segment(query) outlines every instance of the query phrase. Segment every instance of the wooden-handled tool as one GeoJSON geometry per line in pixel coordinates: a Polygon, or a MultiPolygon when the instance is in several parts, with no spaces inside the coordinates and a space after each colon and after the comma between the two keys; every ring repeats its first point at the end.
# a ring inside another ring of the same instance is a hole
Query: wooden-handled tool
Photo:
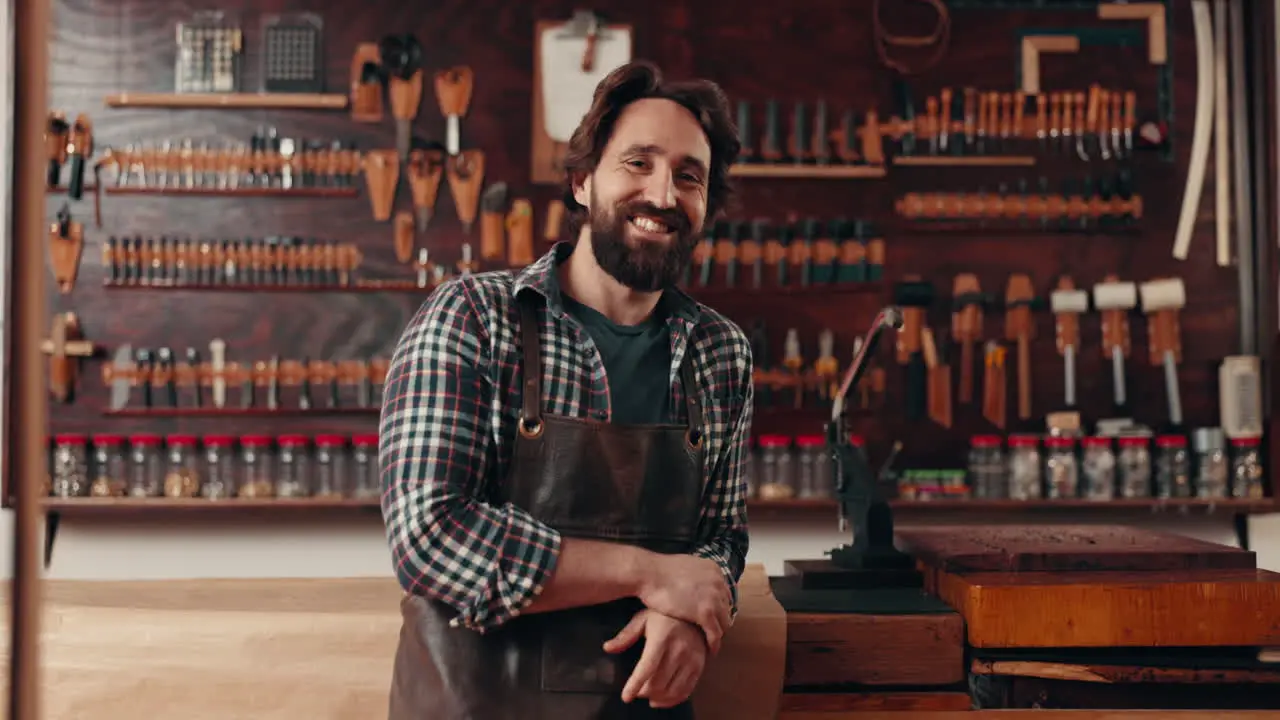
{"type": "Polygon", "coordinates": [[[1116,275],[1107,275],[1103,282],[1095,285],[1093,289],[1094,306],[1100,312],[1103,353],[1112,363],[1114,403],[1118,407],[1124,407],[1127,402],[1124,362],[1130,351],[1130,338],[1128,314],[1137,304],[1137,286],[1131,282],[1120,282],[1116,275]]]}
{"type": "Polygon", "coordinates": [[[1031,304],[1034,299],[1034,287],[1029,276],[1022,274],[1015,274],[1010,277],[1006,289],[1006,339],[1017,342],[1018,409],[1019,419],[1026,420],[1031,417],[1031,376],[1030,343],[1034,335],[1034,325],[1031,314],[1031,304]]]}
{"type": "Polygon", "coordinates": [[[49,356],[49,375],[50,391],[59,402],[71,401],[78,376],[77,358],[85,358],[95,356],[96,348],[92,342],[83,339],[82,332],[77,316],[72,313],[62,313],[54,316],[49,339],[44,340],[42,344],[42,352],[49,356]]]}
{"type": "Polygon", "coordinates": [[[1169,278],[1142,283],[1139,287],[1143,312],[1148,316],[1148,337],[1150,360],[1154,365],[1163,365],[1169,409],[1170,424],[1176,427],[1182,425],[1182,412],[1177,371],[1177,365],[1181,359],[1180,333],[1178,315],[1186,301],[1185,288],[1181,279],[1169,278]]]}
{"type": "Polygon", "coordinates": [[[64,113],[55,111],[49,113],[44,136],[48,168],[46,172],[47,176],[47,186],[55,187],[61,184],[61,170],[67,159],[67,149],[70,126],[64,113]]]}
{"type": "Polygon", "coordinates": [[[952,423],[951,384],[950,366],[942,361],[932,330],[926,327],[921,330],[921,341],[927,372],[928,415],[930,419],[943,427],[950,428],[952,423]]]}
{"type": "Polygon", "coordinates": [[[1075,371],[1079,342],[1079,315],[1088,311],[1088,295],[1085,291],[1076,289],[1070,276],[1063,276],[1059,281],[1057,288],[1051,295],[1051,309],[1055,316],[1055,329],[1057,349],[1064,359],[1064,393],[1066,407],[1076,407],[1075,371]]]}
{"type": "Polygon", "coordinates": [[[362,165],[374,219],[379,222],[388,221],[391,217],[396,191],[398,184],[400,167],[395,150],[370,150],[364,154],[362,165]]]}
{"type": "Polygon", "coordinates": [[[927,309],[934,301],[934,288],[931,284],[909,275],[895,285],[894,294],[895,303],[902,308],[903,324],[897,335],[896,355],[898,363],[906,366],[906,408],[908,419],[921,420],[926,414],[928,381],[925,359],[923,355],[922,332],[925,326],[927,309]]]}
{"type": "Polygon", "coordinates": [[[381,59],[378,43],[365,42],[357,45],[352,58],[350,72],[350,96],[351,116],[353,121],[364,123],[379,123],[383,117],[383,103],[385,72],[381,64],[381,59]]]}
{"type": "Polygon", "coordinates": [[[439,186],[444,172],[445,154],[442,148],[411,149],[406,170],[409,180],[417,228],[418,232],[425,232],[433,216],[438,194],[439,186]]]}
{"type": "Polygon", "coordinates": [[[563,201],[559,199],[553,199],[548,203],[546,215],[544,222],[543,239],[549,243],[554,243],[560,239],[565,213],[565,207],[563,201]]]}
{"type": "Polygon", "coordinates": [[[384,36],[379,45],[381,64],[387,74],[391,108],[396,127],[396,143],[397,157],[402,161],[408,161],[412,131],[412,123],[420,108],[423,85],[423,49],[416,37],[410,34],[384,36]]]}
{"type": "Polygon", "coordinates": [[[984,383],[983,416],[996,427],[1003,430],[1006,426],[1007,398],[1007,373],[1005,363],[1006,349],[994,341],[987,341],[984,353],[984,383]]]}
{"type": "Polygon", "coordinates": [[[509,200],[509,193],[507,183],[497,182],[489,185],[484,191],[480,201],[480,235],[480,256],[482,263],[500,262],[506,254],[506,223],[509,200]]]}
{"type": "Polygon", "coordinates": [[[1057,220],[1086,218],[1121,217],[1140,219],[1143,215],[1143,198],[1136,194],[1129,197],[1092,195],[1087,197],[1076,195],[1070,196],[1047,194],[1007,195],[980,195],[972,193],[931,192],[927,193],[909,192],[895,200],[895,213],[909,219],[952,220],[978,220],[1003,218],[1009,220],[1036,218],[1057,220]]]}
{"type": "Polygon", "coordinates": [[[396,214],[393,225],[394,229],[394,242],[395,256],[398,262],[408,263],[413,259],[416,236],[414,218],[412,212],[402,211],[396,214]]]}
{"type": "Polygon", "coordinates": [[[507,215],[505,224],[507,235],[508,265],[513,268],[524,267],[534,262],[533,235],[533,226],[534,220],[532,204],[528,199],[518,198],[512,202],[511,208],[507,215]]]}
{"type": "Polygon", "coordinates": [[[449,157],[446,163],[446,174],[458,217],[462,224],[464,233],[469,233],[476,219],[481,188],[485,173],[485,157],[482,151],[475,149],[470,149],[449,157]]]}
{"type": "Polygon", "coordinates": [[[435,73],[435,88],[441,112],[446,118],[446,149],[449,155],[457,155],[460,151],[460,118],[467,114],[471,100],[473,88],[473,70],[466,66],[457,66],[435,73]]]}
{"type": "Polygon", "coordinates": [[[952,339],[960,345],[960,376],[958,394],[960,403],[969,403],[973,401],[974,369],[974,344],[981,341],[983,329],[983,298],[977,277],[973,274],[961,274],[956,276],[953,287],[952,339]]]}
{"type": "Polygon", "coordinates": [[[58,213],[55,221],[50,225],[48,237],[51,268],[57,285],[62,294],[69,294],[74,287],[83,251],[83,224],[72,220],[68,206],[64,206],[58,213]]]}
{"type": "Polygon", "coordinates": [[[79,114],[69,132],[66,151],[68,156],[70,167],[70,175],[68,179],[68,198],[78,200],[83,196],[86,162],[93,152],[93,124],[87,115],[79,114]]]}

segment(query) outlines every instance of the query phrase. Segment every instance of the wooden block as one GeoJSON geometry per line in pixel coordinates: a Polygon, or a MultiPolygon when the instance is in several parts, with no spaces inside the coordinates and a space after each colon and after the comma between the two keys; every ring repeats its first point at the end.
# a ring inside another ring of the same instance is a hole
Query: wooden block
{"type": "Polygon", "coordinates": [[[1099,572],[1063,573],[1034,572],[957,574],[938,572],[934,580],[939,596],[958,611],[965,621],[970,645],[981,648],[1084,647],[1164,647],[1259,646],[1280,643],[1280,574],[1257,570],[1186,570],[1136,573],[1099,572]]]}
{"type": "Polygon", "coordinates": [[[965,679],[964,626],[959,614],[899,615],[788,613],[787,633],[787,667],[784,685],[788,687],[838,685],[950,686],[965,679]]]}
{"type": "Polygon", "coordinates": [[[893,568],[854,570],[843,569],[828,559],[784,561],[784,576],[798,578],[800,588],[804,590],[832,589],[921,587],[921,574],[916,568],[897,569],[893,568]]]}
{"type": "Polygon", "coordinates": [[[969,711],[973,704],[967,692],[910,692],[894,691],[881,693],[814,693],[783,694],[779,708],[778,720],[786,720],[815,717],[830,717],[831,713],[910,711],[969,711]]]}
{"type": "Polygon", "coordinates": [[[939,526],[899,529],[895,534],[897,546],[926,566],[953,573],[973,572],[1126,571],[1153,571],[1191,569],[1256,569],[1256,553],[1173,534],[1121,527],[1055,525],[1011,526],[996,527],[939,526]]]}
{"type": "Polygon", "coordinates": [[[1052,662],[1025,660],[989,660],[973,659],[969,671],[975,675],[1013,676],[1057,680],[1114,684],[1133,684],[1138,683],[1219,685],[1226,684],[1259,683],[1280,685],[1280,668],[1275,669],[1198,667],[1160,667],[1072,662],[1052,662]]]}

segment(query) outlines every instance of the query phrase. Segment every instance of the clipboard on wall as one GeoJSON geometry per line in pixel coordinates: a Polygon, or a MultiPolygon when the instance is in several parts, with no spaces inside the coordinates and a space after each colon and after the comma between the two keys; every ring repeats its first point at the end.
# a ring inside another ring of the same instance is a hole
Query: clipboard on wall
{"type": "Polygon", "coordinates": [[[632,26],[624,24],[606,24],[592,11],[576,11],[569,21],[538,21],[535,26],[531,181],[535,184],[558,184],[564,181],[562,158],[572,133],[589,108],[595,88],[608,73],[632,60],[632,26]]]}

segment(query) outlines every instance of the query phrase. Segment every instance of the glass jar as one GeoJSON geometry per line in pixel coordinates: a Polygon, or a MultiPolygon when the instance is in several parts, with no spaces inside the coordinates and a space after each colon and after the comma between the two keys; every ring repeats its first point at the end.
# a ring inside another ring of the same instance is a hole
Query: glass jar
{"type": "Polygon", "coordinates": [[[138,434],[130,437],[130,474],[128,488],[128,496],[137,498],[156,497],[162,495],[163,481],[163,461],[161,449],[161,436],[152,434],[138,434]]]}
{"type": "Polygon", "coordinates": [[[87,494],[89,485],[88,438],[81,434],[60,434],[55,436],[47,488],[43,489],[42,495],[51,495],[55,497],[79,497],[87,494]]]}
{"type": "Polygon", "coordinates": [[[1191,496],[1191,470],[1186,438],[1179,435],[1162,435],[1157,438],[1157,456],[1155,460],[1155,496],[1159,498],[1187,498],[1191,496]]]}
{"type": "Polygon", "coordinates": [[[796,438],[796,497],[807,499],[829,497],[832,481],[831,464],[825,448],[825,438],[821,435],[804,435],[796,438]]]}
{"type": "Polygon", "coordinates": [[[100,434],[93,437],[93,478],[89,492],[93,497],[121,497],[126,494],[129,476],[129,461],[124,448],[124,436],[112,434],[100,434]]]}
{"type": "Polygon", "coordinates": [[[352,456],[354,467],[351,492],[352,497],[360,499],[378,499],[381,495],[381,485],[378,456],[378,436],[374,434],[362,434],[353,436],[352,441],[353,449],[352,456]]]}
{"type": "Polygon", "coordinates": [[[211,500],[219,500],[231,497],[235,494],[235,459],[233,453],[234,437],[225,435],[212,435],[203,437],[203,445],[205,461],[205,474],[201,488],[201,496],[211,500]]]}
{"type": "Polygon", "coordinates": [[[1226,441],[1222,430],[1218,428],[1199,428],[1193,432],[1193,448],[1195,452],[1195,493],[1198,498],[1227,498],[1230,488],[1230,469],[1226,449],[1226,441]]]}
{"type": "Polygon", "coordinates": [[[968,458],[968,474],[973,496],[978,499],[1003,499],[1006,494],[1006,462],[999,437],[994,435],[976,435],[971,438],[971,445],[968,458]]]}
{"type": "Polygon", "coordinates": [[[249,499],[272,498],[275,492],[273,457],[271,450],[271,437],[263,435],[245,435],[240,438],[242,476],[237,488],[237,497],[249,499]]]}
{"type": "Polygon", "coordinates": [[[790,449],[790,438],[784,435],[764,435],[759,438],[760,452],[760,499],[765,500],[789,499],[795,496],[796,490],[794,471],[790,449]]]}
{"type": "Polygon", "coordinates": [[[192,498],[198,495],[200,488],[200,477],[198,465],[197,438],[191,435],[171,435],[166,438],[167,452],[167,464],[163,487],[164,495],[169,498],[192,498]]]}
{"type": "Polygon", "coordinates": [[[334,499],[345,497],[346,484],[346,458],[345,437],[338,435],[318,435],[315,439],[314,469],[313,478],[314,483],[312,495],[317,498],[334,499]]]}
{"type": "Polygon", "coordinates": [[[1260,438],[1252,437],[1232,438],[1232,473],[1231,488],[1233,497],[1253,499],[1264,498],[1264,467],[1260,450],[1260,438]]]}
{"type": "Polygon", "coordinates": [[[1009,447],[1008,460],[1008,498],[1015,500],[1029,500],[1043,498],[1042,483],[1042,467],[1037,437],[1033,435],[1020,434],[1010,436],[1008,442],[1009,447]]]}
{"type": "Polygon", "coordinates": [[[310,495],[310,473],[308,451],[309,439],[302,435],[284,435],[277,438],[278,452],[277,461],[276,496],[282,498],[298,498],[310,495]]]}
{"type": "Polygon", "coordinates": [[[1119,451],[1117,459],[1118,473],[1118,490],[1121,497],[1127,499],[1151,497],[1152,465],[1148,438],[1144,437],[1132,436],[1118,439],[1119,451]]]}
{"type": "Polygon", "coordinates": [[[1111,440],[1106,437],[1088,437],[1083,439],[1083,449],[1081,466],[1084,498],[1094,501],[1109,501],[1115,497],[1117,485],[1116,470],[1117,461],[1111,446],[1111,440]]]}
{"type": "Polygon", "coordinates": [[[1049,499],[1076,499],[1079,493],[1079,471],[1073,438],[1056,436],[1045,438],[1046,455],[1045,464],[1045,485],[1049,499]]]}

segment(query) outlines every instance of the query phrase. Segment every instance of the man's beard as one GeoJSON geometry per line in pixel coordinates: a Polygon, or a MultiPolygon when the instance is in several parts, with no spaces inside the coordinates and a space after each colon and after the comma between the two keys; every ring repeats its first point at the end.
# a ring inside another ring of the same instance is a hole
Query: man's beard
{"type": "Polygon", "coordinates": [[[592,250],[598,265],[607,273],[624,286],[640,292],[657,292],[675,286],[689,264],[698,241],[699,228],[694,228],[688,217],[676,209],[660,209],[648,202],[638,201],[604,209],[594,196],[593,188],[590,221],[592,250]],[[629,218],[637,215],[648,215],[674,229],[674,237],[668,242],[644,240],[629,241],[627,235],[630,225],[629,218]]]}

